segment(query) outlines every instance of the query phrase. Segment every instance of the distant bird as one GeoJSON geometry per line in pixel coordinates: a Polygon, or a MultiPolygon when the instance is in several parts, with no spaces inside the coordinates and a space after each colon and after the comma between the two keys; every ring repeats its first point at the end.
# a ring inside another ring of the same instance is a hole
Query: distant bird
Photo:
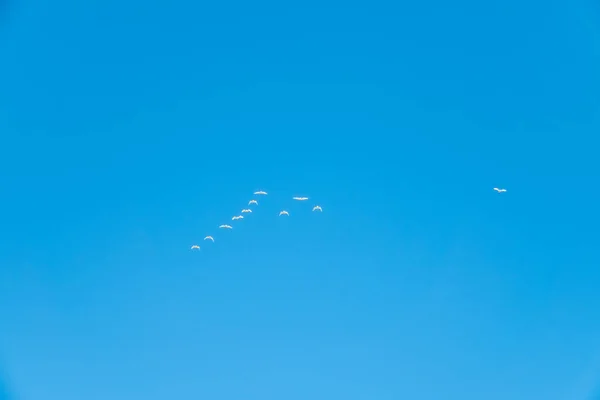
{"type": "Polygon", "coordinates": [[[279,215],[280,216],[285,215],[289,216],[289,212],[284,210],[280,212],[279,215]]]}
{"type": "Polygon", "coordinates": [[[203,239],[206,240],[211,240],[214,244],[214,238],[211,236],[207,236],[203,239]]]}
{"type": "Polygon", "coordinates": [[[252,213],[252,210],[250,209],[244,209],[240,212],[245,213],[252,213]]]}
{"type": "Polygon", "coordinates": [[[258,205],[258,202],[256,200],[252,200],[250,201],[249,201],[248,205],[253,204],[258,205]]]}
{"type": "Polygon", "coordinates": [[[303,201],[308,200],[308,197],[293,197],[293,200],[303,201]]]}
{"type": "Polygon", "coordinates": [[[232,217],[232,220],[237,220],[245,218],[241,215],[237,216],[232,217]]]}
{"type": "Polygon", "coordinates": [[[256,195],[267,195],[267,192],[263,191],[257,191],[253,193],[256,195]]]}
{"type": "Polygon", "coordinates": [[[198,250],[201,248],[197,245],[192,245],[191,248],[191,250],[199,249],[198,250]]]}
{"type": "Polygon", "coordinates": [[[220,225],[219,228],[232,229],[233,229],[232,226],[228,225],[220,225]]]}
{"type": "Polygon", "coordinates": [[[321,206],[317,205],[313,207],[312,211],[321,211],[322,213],[322,210],[321,206]]]}
{"type": "Polygon", "coordinates": [[[495,187],[492,189],[499,193],[507,192],[506,191],[506,189],[500,189],[495,187]]]}

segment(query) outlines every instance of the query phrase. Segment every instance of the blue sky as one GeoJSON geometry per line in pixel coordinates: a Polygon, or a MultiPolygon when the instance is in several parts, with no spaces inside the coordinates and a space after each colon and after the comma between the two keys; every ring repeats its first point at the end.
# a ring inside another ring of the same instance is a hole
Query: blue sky
{"type": "Polygon", "coordinates": [[[3,2],[0,35],[0,396],[4,400],[254,399],[441,400],[593,400],[600,386],[599,203],[600,7],[588,1],[416,2],[190,2],[12,0],[3,2]],[[271,192],[250,216],[228,233],[215,228],[240,210],[258,188],[271,192]],[[190,253],[189,246],[210,233],[217,242],[190,253]],[[309,195],[311,204],[291,204],[292,195],[309,195]],[[309,212],[313,199],[324,207],[322,215],[309,212]],[[290,208],[289,219],[276,217],[281,208],[290,208]],[[496,195],[493,186],[507,187],[508,193],[496,195]]]}

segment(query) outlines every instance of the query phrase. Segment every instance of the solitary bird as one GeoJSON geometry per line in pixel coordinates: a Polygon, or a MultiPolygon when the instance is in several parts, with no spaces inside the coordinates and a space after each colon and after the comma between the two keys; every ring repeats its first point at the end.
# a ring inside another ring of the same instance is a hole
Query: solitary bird
{"type": "Polygon", "coordinates": [[[294,200],[303,201],[308,200],[308,197],[293,197],[294,200]]]}
{"type": "Polygon", "coordinates": [[[214,238],[211,236],[207,236],[203,239],[206,240],[211,240],[214,244],[214,238]]]}
{"type": "Polygon", "coordinates": [[[506,192],[506,189],[500,189],[495,187],[492,189],[499,193],[506,192]]]}
{"type": "Polygon", "coordinates": [[[191,250],[199,249],[198,250],[201,248],[197,245],[192,245],[191,248],[191,250]]]}
{"type": "Polygon", "coordinates": [[[263,191],[257,191],[253,193],[256,195],[267,195],[267,192],[263,191]]]}
{"type": "Polygon", "coordinates": [[[253,200],[249,201],[248,205],[249,205],[253,204],[258,205],[258,202],[256,200],[253,200]]]}
{"type": "Polygon", "coordinates": [[[284,210],[280,212],[279,215],[280,216],[285,215],[289,216],[289,212],[284,210]]]}
{"type": "Polygon", "coordinates": [[[244,217],[240,215],[238,216],[236,216],[232,217],[232,220],[236,220],[243,219],[244,217]]]}
{"type": "Polygon", "coordinates": [[[244,209],[240,212],[245,213],[252,213],[252,210],[250,209],[244,209]]]}
{"type": "Polygon", "coordinates": [[[232,229],[233,229],[232,226],[228,225],[227,225],[223,224],[225,225],[220,225],[219,228],[232,229]]]}
{"type": "Polygon", "coordinates": [[[313,207],[312,211],[321,211],[322,213],[322,210],[321,206],[317,205],[313,207]]]}

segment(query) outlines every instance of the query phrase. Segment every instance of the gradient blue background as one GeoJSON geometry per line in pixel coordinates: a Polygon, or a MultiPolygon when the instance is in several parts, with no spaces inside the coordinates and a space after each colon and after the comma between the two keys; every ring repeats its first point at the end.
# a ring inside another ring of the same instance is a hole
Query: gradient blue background
{"type": "Polygon", "coordinates": [[[600,35],[598,5],[588,1],[424,1],[193,2],[5,0],[0,40],[0,388],[10,400],[248,399],[445,400],[594,400],[600,381],[600,280],[599,233],[600,35]],[[259,188],[270,192],[254,213],[228,233],[215,228],[240,210],[259,188]],[[216,244],[201,243],[202,252],[188,251],[207,234],[215,235],[216,244]],[[291,204],[292,195],[309,195],[311,204],[291,204]],[[323,205],[324,214],[310,213],[313,200],[323,205]],[[290,208],[291,218],[277,218],[280,208],[290,208]],[[499,196],[490,189],[503,186],[509,191],[499,196]]]}

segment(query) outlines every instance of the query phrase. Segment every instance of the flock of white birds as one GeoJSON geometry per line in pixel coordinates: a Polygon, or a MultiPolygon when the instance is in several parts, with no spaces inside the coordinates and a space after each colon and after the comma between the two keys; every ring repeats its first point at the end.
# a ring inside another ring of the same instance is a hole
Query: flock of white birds
{"type": "MultiPolygon", "coordinates": [[[[245,218],[242,214],[248,213],[252,213],[252,209],[248,208],[241,209],[241,215],[236,215],[231,218],[232,221],[241,220],[245,218]]],[[[310,199],[307,197],[302,197],[296,196],[291,198],[296,201],[306,201],[310,199]]],[[[267,192],[261,190],[254,192],[254,195],[261,196],[267,195],[267,192]]],[[[258,205],[258,201],[255,199],[251,199],[248,203],[248,207],[254,205],[258,205]]],[[[286,210],[282,210],[279,212],[279,216],[290,216],[290,213],[286,210]]],[[[223,224],[218,227],[221,229],[233,229],[232,225],[223,224]]],[[[505,193],[507,189],[494,187],[493,190],[499,193],[505,193]]],[[[317,211],[322,212],[322,207],[319,205],[315,205],[312,209],[313,212],[317,211]]],[[[204,238],[205,241],[208,240],[214,243],[216,239],[209,235],[204,238]]],[[[200,246],[196,244],[191,246],[191,250],[200,250],[200,246]]]]}
{"type": "MultiPolygon", "coordinates": [[[[239,215],[234,215],[231,219],[232,221],[243,220],[244,216],[242,214],[252,213],[253,212],[251,208],[244,208],[239,215]]],[[[258,200],[252,198],[248,203],[247,207],[254,206],[258,206],[258,200]]],[[[310,198],[304,197],[296,196],[291,199],[297,201],[306,201],[310,198]]],[[[253,193],[254,195],[259,196],[265,196],[269,193],[261,190],[253,193]]],[[[322,212],[323,210],[320,205],[316,205],[311,208],[314,213],[315,211],[322,212]]],[[[286,210],[282,210],[279,212],[279,216],[290,216],[290,212],[286,210]]],[[[221,229],[233,229],[232,225],[224,224],[218,226],[221,229]]],[[[214,237],[209,235],[204,238],[204,241],[208,240],[214,243],[215,241],[214,237]]],[[[197,244],[191,245],[191,250],[200,250],[200,246],[197,244]]]]}

